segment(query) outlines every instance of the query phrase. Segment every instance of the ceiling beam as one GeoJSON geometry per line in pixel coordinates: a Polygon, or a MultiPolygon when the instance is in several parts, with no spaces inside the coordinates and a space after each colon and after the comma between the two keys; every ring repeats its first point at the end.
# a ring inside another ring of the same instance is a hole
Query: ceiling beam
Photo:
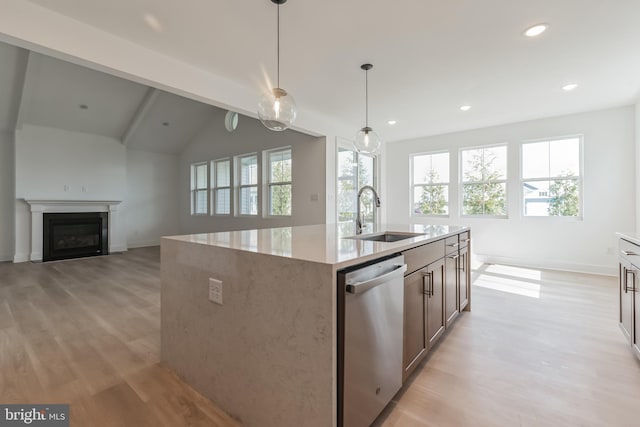
{"type": "Polygon", "coordinates": [[[33,83],[36,79],[40,67],[41,55],[30,51],[25,51],[25,53],[19,57],[18,66],[21,71],[18,75],[20,80],[15,83],[18,90],[16,96],[16,102],[15,115],[13,119],[13,129],[18,130],[22,129],[23,124],[26,118],[28,106],[34,91],[34,87],[33,83]]]}
{"type": "Polygon", "coordinates": [[[121,137],[121,141],[123,145],[127,146],[130,142],[133,136],[143,120],[156,100],[160,92],[158,89],[150,87],[147,91],[137,110],[127,128],[121,137]]]}

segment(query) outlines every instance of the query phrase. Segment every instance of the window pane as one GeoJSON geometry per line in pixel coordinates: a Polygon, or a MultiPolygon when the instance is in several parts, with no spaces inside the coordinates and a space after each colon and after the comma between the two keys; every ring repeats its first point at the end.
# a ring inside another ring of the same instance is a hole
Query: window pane
{"type": "Polygon", "coordinates": [[[475,182],[482,181],[483,176],[482,172],[483,166],[483,149],[473,149],[471,150],[466,150],[462,151],[462,159],[463,181],[468,182],[475,182]]]}
{"type": "Polygon", "coordinates": [[[506,215],[506,183],[485,183],[483,184],[467,184],[463,185],[463,215],[497,215],[501,216],[506,215]]]}
{"type": "Polygon", "coordinates": [[[486,180],[502,180],[506,179],[507,161],[507,149],[505,145],[501,147],[484,148],[484,157],[483,162],[485,169],[483,179],[486,180]]]}
{"type": "Polygon", "coordinates": [[[579,176],[580,166],[580,138],[575,138],[571,139],[550,141],[550,166],[549,177],[575,176],[579,176]]]}
{"type": "Polygon", "coordinates": [[[258,175],[257,166],[257,156],[250,156],[246,157],[242,157],[240,160],[240,185],[253,185],[257,184],[257,173],[258,175]]]}
{"type": "Polygon", "coordinates": [[[201,165],[196,165],[196,188],[201,189],[206,189],[207,187],[207,165],[205,164],[199,164],[201,165]]]}
{"type": "Polygon", "coordinates": [[[338,222],[354,221],[356,212],[357,180],[358,165],[355,161],[356,153],[353,151],[339,148],[338,153],[338,193],[337,200],[338,222]]]}
{"type": "Polygon", "coordinates": [[[542,178],[550,176],[549,173],[549,143],[545,141],[546,142],[527,143],[522,145],[522,156],[523,178],[542,178]]]}
{"type": "Polygon", "coordinates": [[[444,215],[448,214],[448,185],[426,185],[424,186],[418,186],[414,187],[414,213],[418,214],[433,215],[444,215]]]}
{"type": "Polygon", "coordinates": [[[359,188],[366,185],[370,185],[373,186],[374,180],[374,158],[363,154],[359,154],[358,157],[358,163],[359,171],[358,176],[359,188]]]}
{"type": "Polygon", "coordinates": [[[258,207],[258,192],[257,187],[246,187],[240,188],[239,197],[239,202],[240,214],[245,215],[257,215],[258,207]]]}
{"type": "Polygon", "coordinates": [[[579,185],[578,181],[572,179],[564,180],[539,181],[531,181],[523,183],[523,195],[524,215],[529,216],[569,216],[574,217],[579,216],[579,185]]]}
{"type": "Polygon", "coordinates": [[[230,214],[230,189],[216,189],[215,200],[216,204],[215,211],[216,214],[230,214]]]}
{"type": "Polygon", "coordinates": [[[195,193],[194,214],[207,214],[207,190],[197,190],[195,193]]]}
{"type": "Polygon", "coordinates": [[[292,179],[292,169],[291,150],[284,150],[276,152],[269,153],[269,182],[273,183],[276,182],[290,182],[292,179]]]}
{"type": "Polygon", "coordinates": [[[230,160],[226,160],[222,161],[218,161],[215,163],[216,173],[216,178],[215,187],[226,187],[230,186],[230,160]]]}
{"type": "Polygon", "coordinates": [[[413,156],[413,184],[430,183],[449,183],[449,153],[438,153],[440,154],[427,155],[413,156]]]}
{"type": "Polygon", "coordinates": [[[269,210],[269,215],[280,216],[291,216],[291,187],[290,183],[285,185],[274,185],[269,188],[270,193],[269,196],[270,203],[269,210]]]}

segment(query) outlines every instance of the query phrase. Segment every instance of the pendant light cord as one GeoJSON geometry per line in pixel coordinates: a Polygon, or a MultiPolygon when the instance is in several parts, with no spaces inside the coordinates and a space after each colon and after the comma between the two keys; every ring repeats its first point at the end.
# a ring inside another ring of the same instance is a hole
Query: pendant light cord
{"type": "Polygon", "coordinates": [[[277,87],[280,88],[279,80],[280,64],[280,4],[277,4],[277,87]]]}
{"type": "Polygon", "coordinates": [[[365,127],[368,127],[368,70],[365,70],[365,127]]]}

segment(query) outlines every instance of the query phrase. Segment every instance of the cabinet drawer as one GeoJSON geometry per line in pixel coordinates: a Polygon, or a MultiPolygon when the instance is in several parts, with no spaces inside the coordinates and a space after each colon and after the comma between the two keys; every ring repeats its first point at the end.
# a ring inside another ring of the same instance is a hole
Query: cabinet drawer
{"type": "Polygon", "coordinates": [[[470,241],[470,234],[467,230],[466,232],[460,233],[459,236],[459,241],[461,249],[463,247],[469,246],[468,245],[470,241]]]}
{"type": "Polygon", "coordinates": [[[427,265],[444,257],[445,253],[445,240],[443,239],[402,252],[405,258],[405,262],[408,266],[405,276],[424,267],[427,265]]]}
{"type": "Polygon", "coordinates": [[[446,254],[449,254],[453,252],[457,251],[460,246],[460,243],[458,239],[458,235],[454,235],[456,236],[452,236],[445,239],[445,248],[446,254]]]}
{"type": "Polygon", "coordinates": [[[619,256],[625,259],[637,267],[640,267],[640,246],[623,239],[619,239],[619,256]]]}

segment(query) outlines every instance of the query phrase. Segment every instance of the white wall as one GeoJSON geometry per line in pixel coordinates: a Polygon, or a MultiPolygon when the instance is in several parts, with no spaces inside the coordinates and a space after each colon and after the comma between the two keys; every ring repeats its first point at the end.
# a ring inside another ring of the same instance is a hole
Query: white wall
{"type": "Polygon", "coordinates": [[[179,165],[178,156],[128,149],[126,155],[127,185],[125,202],[123,206],[126,218],[127,244],[129,248],[159,245],[161,236],[178,234],[179,230],[178,190],[179,186],[179,165]]]}
{"type": "MultiPolygon", "coordinates": [[[[68,131],[52,128],[28,125],[24,125],[22,129],[16,132],[16,194],[15,216],[16,224],[15,251],[14,260],[18,262],[28,260],[30,251],[30,211],[23,199],[73,200],[124,200],[126,192],[126,148],[116,139],[101,136],[68,131]]],[[[126,248],[124,232],[114,236],[114,246],[126,248]]],[[[122,210],[117,210],[118,220],[122,224],[124,216],[122,210]]]]}
{"type": "Polygon", "coordinates": [[[217,231],[275,227],[324,223],[326,218],[326,175],[335,172],[326,168],[327,145],[324,137],[318,138],[293,131],[275,132],[269,131],[257,120],[240,115],[238,129],[231,134],[223,128],[224,112],[218,112],[212,119],[211,123],[197,136],[181,154],[180,167],[180,232],[185,234],[217,231]],[[239,217],[231,216],[190,216],[190,165],[194,163],[256,152],[290,145],[292,149],[292,216],[288,218],[239,217]],[[317,200],[311,200],[313,195],[318,195],[317,200]]]}
{"type": "Polygon", "coordinates": [[[15,186],[13,133],[0,132],[0,261],[4,261],[11,260],[13,256],[14,242],[14,192],[15,186]]]}
{"type": "Polygon", "coordinates": [[[635,140],[636,166],[635,170],[636,200],[636,220],[635,231],[640,233],[640,173],[637,172],[640,167],[640,98],[635,106],[635,140]]]}
{"type": "Polygon", "coordinates": [[[634,230],[636,201],[634,130],[637,120],[632,106],[627,107],[545,119],[411,140],[389,144],[386,151],[386,204],[387,218],[390,223],[425,222],[434,223],[468,224],[472,227],[473,253],[482,261],[609,274],[616,274],[616,231],[634,230]],[[508,142],[509,157],[508,182],[508,219],[479,219],[461,218],[458,213],[459,190],[456,184],[450,187],[451,215],[449,219],[411,218],[409,202],[409,153],[448,149],[452,152],[451,171],[452,181],[458,174],[457,152],[459,148],[508,142]],[[562,218],[523,218],[521,212],[519,170],[519,144],[523,140],[569,135],[584,134],[584,169],[583,194],[584,220],[562,218]]]}

